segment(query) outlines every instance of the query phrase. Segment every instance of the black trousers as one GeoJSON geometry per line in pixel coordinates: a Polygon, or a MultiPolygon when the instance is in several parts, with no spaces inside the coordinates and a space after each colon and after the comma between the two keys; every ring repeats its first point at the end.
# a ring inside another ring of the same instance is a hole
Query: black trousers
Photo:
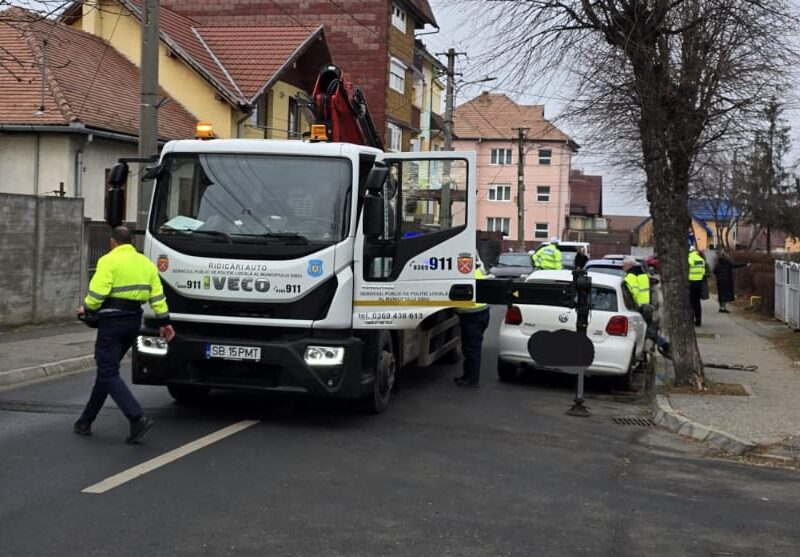
{"type": "Polygon", "coordinates": [[[468,313],[459,313],[462,349],[464,358],[463,365],[463,378],[468,381],[474,382],[478,382],[480,378],[480,369],[482,345],[484,333],[490,321],[490,312],[488,306],[484,310],[468,313]]]}
{"type": "Polygon", "coordinates": [[[703,288],[703,281],[701,280],[689,282],[690,286],[689,297],[690,295],[690,303],[694,316],[695,325],[701,325],[702,315],[702,310],[701,303],[703,288]]]}

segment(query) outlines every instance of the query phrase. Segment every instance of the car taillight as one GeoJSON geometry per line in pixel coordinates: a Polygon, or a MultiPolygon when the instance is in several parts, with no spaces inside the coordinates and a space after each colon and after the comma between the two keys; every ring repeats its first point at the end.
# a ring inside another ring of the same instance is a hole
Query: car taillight
{"type": "Polygon", "coordinates": [[[507,308],[505,316],[505,323],[512,325],[520,325],[522,322],[522,316],[520,308],[517,306],[512,305],[507,308]]]}
{"type": "Polygon", "coordinates": [[[607,324],[606,331],[607,335],[618,336],[627,336],[628,330],[628,318],[625,316],[618,316],[620,315],[611,317],[607,324]]]}

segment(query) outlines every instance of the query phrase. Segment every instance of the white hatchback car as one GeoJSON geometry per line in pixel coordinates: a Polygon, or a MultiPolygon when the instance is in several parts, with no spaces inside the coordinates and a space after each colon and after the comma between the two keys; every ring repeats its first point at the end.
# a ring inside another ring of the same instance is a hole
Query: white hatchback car
{"type": "MultiPolygon", "coordinates": [[[[592,306],[587,333],[593,343],[595,352],[594,361],[587,371],[587,375],[616,376],[625,387],[630,386],[634,370],[645,357],[645,340],[646,324],[622,278],[614,275],[589,272],[592,282],[591,302],[592,306]]],[[[521,365],[542,369],[528,353],[528,340],[535,332],[565,329],[574,331],[576,327],[576,311],[564,306],[561,300],[554,300],[553,305],[512,305],[508,307],[499,334],[498,376],[504,381],[512,381],[516,379],[521,365]]],[[[532,274],[525,282],[548,283],[572,283],[572,271],[558,270],[541,270],[532,274]]]]}

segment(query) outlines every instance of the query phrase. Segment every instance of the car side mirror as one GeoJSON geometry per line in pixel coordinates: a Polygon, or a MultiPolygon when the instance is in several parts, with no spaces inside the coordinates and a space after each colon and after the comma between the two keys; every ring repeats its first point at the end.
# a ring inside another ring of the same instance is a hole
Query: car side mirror
{"type": "Polygon", "coordinates": [[[161,164],[151,167],[147,167],[142,174],[142,181],[151,181],[156,179],[160,177],[163,173],[165,169],[165,164],[161,164]]]}
{"type": "Polygon", "coordinates": [[[385,163],[376,160],[368,175],[365,183],[366,191],[376,195],[380,193],[387,178],[389,170],[385,163]]]}
{"type": "Polygon", "coordinates": [[[120,187],[128,182],[129,168],[128,164],[124,162],[120,162],[113,166],[110,172],[108,182],[111,186],[120,187]]]}
{"type": "Polygon", "coordinates": [[[110,227],[114,228],[122,224],[125,206],[125,198],[124,191],[121,187],[113,186],[106,191],[106,200],[105,221],[110,227]]]}
{"type": "Polygon", "coordinates": [[[363,233],[366,238],[378,238],[383,232],[384,226],[382,197],[375,195],[368,195],[364,198],[363,209],[363,233]]]}

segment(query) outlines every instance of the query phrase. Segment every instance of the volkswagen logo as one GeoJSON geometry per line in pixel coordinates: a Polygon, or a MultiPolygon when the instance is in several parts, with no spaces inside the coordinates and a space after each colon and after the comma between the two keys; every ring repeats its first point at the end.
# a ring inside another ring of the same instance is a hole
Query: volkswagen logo
{"type": "Polygon", "coordinates": [[[569,318],[569,313],[562,313],[558,315],[558,319],[560,323],[564,323],[568,322],[569,318]]]}

